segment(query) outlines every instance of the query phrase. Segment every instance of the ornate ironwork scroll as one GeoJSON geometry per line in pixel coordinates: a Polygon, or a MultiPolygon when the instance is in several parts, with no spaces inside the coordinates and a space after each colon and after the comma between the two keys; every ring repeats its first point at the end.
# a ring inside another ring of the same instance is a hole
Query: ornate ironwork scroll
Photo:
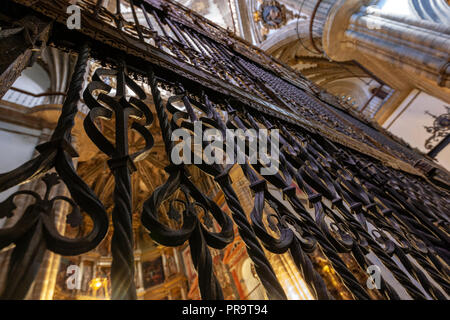
{"type": "MultiPolygon", "coordinates": [[[[0,230],[0,245],[2,248],[12,243],[15,243],[15,247],[11,257],[11,262],[8,271],[8,279],[2,297],[4,299],[19,299],[25,297],[39,269],[45,252],[47,248],[57,253],[64,254],[62,243],[62,238],[55,225],[55,218],[54,209],[56,201],[65,201],[72,207],[72,211],[67,217],[67,221],[73,227],[81,226],[82,218],[78,206],[70,199],[63,196],[59,196],[49,199],[49,195],[54,187],[59,184],[60,180],[56,173],[45,175],[42,179],[46,186],[45,196],[42,198],[38,193],[31,191],[18,191],[12,195],[0,205],[3,217],[13,217],[13,212],[16,207],[14,200],[17,196],[24,195],[32,196],[35,202],[28,207],[13,227],[0,230]]],[[[75,254],[80,254],[90,249],[84,248],[77,251],[74,244],[68,253],[75,254]]]]}
{"type": "MultiPolygon", "coordinates": [[[[190,245],[192,258],[199,275],[199,287],[203,299],[223,299],[222,290],[213,270],[211,257],[208,246],[221,250],[233,241],[232,221],[213,201],[206,196],[189,180],[185,166],[176,166],[172,164],[167,170],[170,175],[168,181],[162,186],[157,188],[145,204],[142,216],[142,222],[149,230],[153,239],[160,243],[170,246],[179,246],[188,240],[190,245]],[[184,207],[182,215],[182,227],[178,230],[172,230],[159,221],[157,211],[163,201],[164,201],[178,189],[181,189],[184,195],[184,200],[179,199],[171,200],[181,203],[184,207]],[[204,215],[209,215],[209,211],[220,226],[220,232],[212,233],[205,228],[199,219],[199,210],[203,211],[204,215]]],[[[168,156],[171,156],[173,147],[172,136],[172,131],[161,97],[153,71],[149,70],[149,80],[161,129],[168,156]]]]}
{"type": "Polygon", "coordinates": [[[431,137],[427,139],[424,146],[428,149],[432,149],[434,142],[439,141],[440,138],[444,137],[449,134],[450,128],[450,107],[446,105],[446,113],[436,116],[427,111],[426,114],[427,114],[434,118],[433,126],[425,126],[426,131],[431,134],[431,137]]]}
{"type": "MultiPolygon", "coordinates": [[[[428,295],[437,299],[446,299],[442,289],[437,288],[407,256],[408,254],[438,282],[447,293],[448,282],[446,273],[439,272],[441,266],[440,259],[447,260],[447,254],[444,248],[448,240],[447,234],[428,221],[416,207],[421,205],[418,196],[404,195],[388,189],[388,194],[368,194],[367,185],[373,186],[374,177],[361,176],[362,169],[372,167],[376,165],[347,152],[328,141],[301,134],[295,129],[288,129],[282,124],[274,125],[262,116],[245,112],[244,120],[236,115],[236,111],[227,103],[226,111],[230,118],[228,125],[232,128],[238,127],[244,129],[251,127],[259,130],[261,123],[267,128],[283,128],[283,144],[281,155],[282,173],[266,177],[267,182],[258,179],[254,171],[247,165],[243,165],[243,170],[255,192],[255,204],[251,216],[254,232],[270,251],[280,253],[290,248],[293,256],[303,257],[297,242],[292,245],[293,235],[307,247],[311,246],[311,241],[318,244],[354,296],[359,299],[369,299],[367,292],[350,271],[337,253],[351,253],[363,271],[373,263],[368,259],[367,254],[373,252],[393,274],[396,279],[404,286],[410,296],[416,299],[425,299],[425,294],[417,286],[412,284],[405,272],[398,266],[393,257],[399,260],[403,266],[422,286],[428,295]],[[276,210],[281,239],[275,239],[269,235],[262,223],[262,208],[265,199],[276,210]],[[264,186],[268,182],[280,189],[294,209],[296,214],[291,213],[286,207],[270,194],[264,186]],[[302,189],[315,212],[312,218],[296,195],[296,189],[302,189]],[[391,217],[394,210],[400,215],[406,214],[414,223],[405,226],[405,216],[391,217]],[[429,228],[426,233],[415,230],[419,220],[429,228]],[[305,241],[298,229],[300,225],[310,241],[305,241]],[[428,242],[429,247],[424,243],[431,234],[435,235],[434,242],[428,242]],[[414,253],[410,252],[410,247],[404,243],[414,246],[414,253]],[[333,156],[325,149],[334,152],[333,156]],[[415,201],[415,207],[410,205],[415,201]]],[[[206,97],[203,97],[206,107],[201,108],[209,116],[206,122],[224,130],[224,125],[206,97]]],[[[309,272],[308,280],[314,292],[318,292],[321,298],[329,297],[320,280],[309,272]]],[[[382,291],[386,298],[399,299],[398,293],[382,278],[382,291]]],[[[448,203],[439,200],[440,207],[433,218],[447,220],[448,203]]],[[[183,117],[174,113],[174,118],[190,118],[196,120],[195,113],[189,110],[189,99],[184,98],[186,111],[183,117]]],[[[398,186],[400,182],[394,176],[383,178],[398,186]]],[[[296,258],[300,268],[308,264],[304,258],[296,258]]],[[[168,110],[177,110],[169,104],[180,97],[169,99],[168,110]]],[[[183,127],[188,128],[192,127],[183,122],[183,127]]],[[[197,106],[201,106],[197,101],[191,101],[197,106]]],[[[413,186],[409,181],[409,189],[413,186]]]]}
{"type": "Polygon", "coordinates": [[[118,70],[98,69],[94,73],[93,80],[88,86],[84,93],[84,99],[90,110],[84,122],[86,132],[96,146],[110,158],[108,164],[114,175],[115,181],[114,200],[115,206],[112,212],[112,217],[114,229],[114,233],[111,244],[111,248],[113,259],[111,274],[113,291],[112,299],[136,299],[136,290],[134,282],[134,244],[132,225],[132,194],[130,178],[132,172],[136,170],[134,163],[146,157],[153,145],[153,138],[147,127],[153,123],[153,116],[149,109],[143,101],[147,98],[145,92],[130,78],[126,74],[124,62],[120,62],[118,70]],[[146,143],[145,148],[129,155],[128,128],[128,118],[143,119],[143,124],[134,120],[130,128],[142,135],[146,143]],[[99,118],[112,120],[114,114],[115,122],[115,142],[111,143],[94,124],[99,118]],[[115,95],[113,97],[108,95],[113,88],[104,81],[101,77],[108,77],[108,81],[116,81],[115,95]],[[127,89],[131,90],[136,96],[129,97],[127,89]],[[93,96],[96,91],[97,99],[93,96]]]}
{"type": "Polygon", "coordinates": [[[23,216],[15,225],[10,228],[0,230],[1,248],[15,242],[15,246],[9,267],[7,283],[1,297],[12,299],[23,299],[27,293],[36,275],[46,248],[61,255],[78,255],[89,251],[96,247],[104,237],[108,229],[108,220],[104,207],[91,190],[76,173],[72,160],[77,154],[71,144],[71,132],[74,125],[74,119],[78,109],[78,104],[83,83],[90,51],[90,47],[86,44],[81,49],[66,99],[63,105],[61,115],[50,141],[37,147],[40,155],[12,171],[0,175],[0,191],[5,190],[13,186],[41,177],[53,168],[70,191],[73,201],[67,198],[59,198],[49,199],[49,194],[52,188],[58,181],[54,175],[43,177],[47,189],[44,198],[33,192],[19,191],[7,199],[2,205],[3,212],[1,216],[11,216],[15,207],[14,198],[21,194],[26,194],[35,198],[35,203],[25,209],[23,216]],[[93,228],[89,234],[77,239],[71,239],[61,235],[54,224],[52,209],[55,200],[62,200],[67,201],[76,209],[78,205],[82,211],[88,214],[93,222],[93,228]]]}
{"type": "Polygon", "coordinates": [[[427,154],[431,157],[436,157],[438,153],[444,149],[449,143],[450,139],[450,107],[446,105],[446,113],[436,116],[427,111],[426,113],[434,118],[433,126],[425,126],[426,131],[432,135],[425,141],[425,147],[431,151],[427,154]],[[438,145],[434,145],[437,141],[438,145]]]}
{"type": "MultiPolygon", "coordinates": [[[[263,252],[262,248],[259,244],[240,204],[238,198],[230,184],[228,173],[229,168],[222,168],[218,165],[207,166],[200,161],[199,168],[214,176],[216,181],[220,184],[233,214],[233,218],[238,227],[239,232],[242,238],[248,247],[248,252],[255,264],[255,268],[270,298],[277,299],[285,299],[286,297],[280,285],[277,280],[274,272],[263,252]]],[[[150,81],[160,124],[163,131],[163,135],[169,157],[171,156],[173,147],[171,140],[171,128],[161,100],[156,81],[151,71],[150,74],[150,81]]],[[[189,99],[185,94],[168,99],[168,110],[173,112],[172,126],[176,128],[176,120],[189,118],[194,122],[198,120],[189,99]],[[177,100],[181,100],[185,105],[187,112],[181,112],[171,104],[177,100]]],[[[213,114],[213,110],[206,107],[202,106],[197,103],[198,110],[204,113],[205,117],[201,117],[200,120],[205,120],[211,124],[213,114]]],[[[183,122],[187,129],[193,130],[193,127],[189,125],[189,122],[183,122]]],[[[151,225],[143,223],[153,232],[151,225]]],[[[146,216],[144,210],[143,220],[146,216]]],[[[194,157],[199,155],[192,154],[194,157]]],[[[150,198],[153,199],[155,195],[150,198]]]]}

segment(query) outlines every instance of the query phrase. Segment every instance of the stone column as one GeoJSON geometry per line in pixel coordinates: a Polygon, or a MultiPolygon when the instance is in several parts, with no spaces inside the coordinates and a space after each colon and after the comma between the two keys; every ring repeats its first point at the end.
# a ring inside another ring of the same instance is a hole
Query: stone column
{"type": "Polygon", "coordinates": [[[169,271],[168,270],[166,254],[164,250],[165,249],[161,250],[161,255],[162,259],[163,269],[165,276],[166,279],[169,275],[169,271]]]}
{"type": "MultiPolygon", "coordinates": [[[[31,197],[25,196],[20,196],[16,198],[15,203],[17,207],[13,216],[2,222],[0,226],[2,228],[9,228],[15,225],[17,221],[21,218],[26,208],[34,201],[31,197]]],[[[7,247],[0,251],[0,292],[2,291],[5,285],[7,273],[8,268],[10,260],[10,256],[13,250],[14,245],[7,247]]],[[[42,189],[43,183],[38,180],[34,180],[19,186],[18,191],[28,190],[32,190],[42,195],[44,191],[42,189]]],[[[44,128],[41,132],[37,145],[41,144],[48,141],[51,135],[52,131],[44,128]]],[[[32,159],[39,153],[36,150],[33,154],[32,159]]]]}
{"type": "Polygon", "coordinates": [[[143,277],[142,264],[141,257],[139,257],[137,270],[138,274],[138,278],[139,284],[138,282],[139,288],[138,292],[144,291],[144,284],[143,277]]]}
{"type": "MultiPolygon", "coordinates": [[[[43,259],[40,270],[34,282],[29,298],[35,300],[52,300],[56,283],[57,274],[60,266],[61,256],[49,251],[48,250],[43,259]]],[[[54,209],[55,213],[55,224],[60,234],[64,235],[66,227],[66,216],[70,209],[70,205],[66,202],[57,202],[54,209]]],[[[62,180],[59,185],[54,190],[52,193],[51,198],[58,196],[65,196],[70,198],[70,193],[62,180]]],[[[72,145],[77,149],[76,137],[72,135],[72,145]]],[[[76,158],[73,158],[74,168],[77,168],[78,162],[76,158]]]]}
{"type": "Polygon", "coordinates": [[[186,291],[187,291],[184,284],[183,284],[180,290],[181,290],[181,299],[183,300],[187,300],[187,295],[186,291]]]}
{"type": "MultiPolygon", "coordinates": [[[[61,256],[47,250],[42,262],[41,268],[34,282],[32,293],[29,298],[35,300],[35,299],[44,300],[51,300],[53,297],[57,274],[59,270],[61,256]]],[[[66,203],[56,204],[57,208],[54,209],[56,213],[55,222],[60,233],[64,235],[65,227],[65,216],[69,209],[69,205],[66,203]]],[[[58,195],[70,196],[65,186],[62,184],[56,188],[55,196],[58,195]]]]}
{"type": "Polygon", "coordinates": [[[367,55],[372,56],[405,71],[410,74],[414,73],[420,78],[425,78],[442,87],[450,87],[450,62],[449,58],[450,46],[450,26],[393,14],[386,13],[375,7],[365,7],[356,14],[352,15],[346,35],[358,51],[367,55]]]}
{"type": "Polygon", "coordinates": [[[175,261],[176,265],[177,273],[181,273],[181,268],[179,259],[178,252],[176,248],[173,248],[173,254],[175,261]]]}
{"type": "Polygon", "coordinates": [[[354,60],[358,62],[397,91],[409,91],[413,88],[417,88],[450,103],[450,62],[449,58],[450,46],[450,26],[421,19],[413,15],[403,15],[378,8],[375,1],[347,0],[336,0],[329,12],[323,30],[323,47],[327,56],[336,61],[345,61],[354,60]]]}

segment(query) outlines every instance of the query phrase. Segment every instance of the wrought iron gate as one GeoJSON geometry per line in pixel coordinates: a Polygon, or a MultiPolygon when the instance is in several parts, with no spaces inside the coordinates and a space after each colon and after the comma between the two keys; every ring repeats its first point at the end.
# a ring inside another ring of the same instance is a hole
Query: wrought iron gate
{"type": "MultiPolygon", "coordinates": [[[[89,111],[84,120],[84,130],[91,140],[109,159],[108,164],[115,179],[112,250],[112,299],[135,299],[132,216],[131,203],[134,191],[130,182],[136,163],[146,157],[152,149],[154,140],[149,128],[156,120],[159,124],[168,159],[175,147],[171,137],[174,129],[183,128],[195,136],[194,123],[201,120],[205,129],[215,128],[225,135],[227,129],[280,130],[279,172],[268,177],[257,174],[266,162],[225,165],[200,163],[195,166],[218,182],[233,215],[226,214],[191,181],[186,165],[170,164],[166,169],[169,179],[150,193],[141,213],[141,221],[154,241],[166,246],[178,246],[188,241],[195,267],[198,271],[202,299],[223,299],[221,286],[213,271],[210,248],[222,250],[233,241],[235,224],[270,300],[287,298],[264,251],[281,254],[289,251],[315,299],[332,299],[326,284],[312,263],[311,254],[320,249],[354,299],[371,299],[366,283],[358,280],[342,258],[342,254],[349,254],[363,272],[374,263],[369,256],[374,254],[412,299],[447,299],[450,290],[449,275],[449,213],[448,173],[370,123],[341,108],[338,102],[290,68],[185,8],[170,1],[156,0],[78,1],[82,14],[82,29],[70,31],[66,27],[68,0],[15,0],[6,2],[0,12],[21,21],[18,26],[2,17],[3,29],[12,31],[3,35],[4,46],[15,44],[13,38],[23,34],[29,40],[11,60],[18,70],[2,72],[4,84],[10,84],[26,64],[17,62],[21,56],[46,44],[78,52],[78,60],[57,126],[49,142],[38,146],[39,156],[10,172],[0,174],[0,192],[33,179],[42,179],[48,189],[44,198],[32,191],[19,191],[0,204],[0,218],[13,216],[15,197],[24,193],[36,199],[12,228],[0,229],[0,249],[15,244],[2,299],[23,299],[36,275],[46,249],[61,255],[78,255],[92,250],[104,239],[109,227],[108,213],[97,195],[79,176],[73,164],[78,152],[72,147],[72,130],[81,95],[89,111]],[[53,207],[56,201],[67,201],[73,209],[67,222],[79,226],[83,213],[91,217],[93,228],[87,235],[73,240],[61,235],[54,223],[53,207]],[[228,172],[239,165],[253,192],[253,211],[247,216],[233,188],[228,172]],[[157,210],[167,201],[182,207],[173,218],[182,220],[180,229],[173,229],[161,220],[157,210]],[[128,130],[136,131],[146,141],[141,149],[130,151],[128,130]],[[70,191],[71,198],[50,198],[52,188],[62,181],[70,191]],[[114,142],[107,138],[97,125],[100,118],[114,123],[114,142]],[[83,86],[90,57],[101,63],[84,91],[83,86]],[[219,228],[215,231],[206,225],[205,217],[215,220],[219,228]],[[285,200],[278,198],[268,189],[268,185],[279,190],[285,200]],[[157,118],[153,118],[148,102],[151,94],[157,118]],[[40,25],[49,26],[49,35],[43,38],[40,25]],[[310,208],[304,207],[300,194],[306,195],[310,208]],[[183,196],[177,200],[170,196],[180,189],[183,196]],[[150,92],[142,90],[142,84],[147,84],[150,92]],[[275,214],[267,215],[266,206],[275,214]]],[[[385,299],[400,299],[398,292],[386,279],[387,275],[382,273],[379,291],[385,299]]],[[[234,154],[247,160],[256,153],[247,141],[246,148],[234,147],[234,154]]]]}

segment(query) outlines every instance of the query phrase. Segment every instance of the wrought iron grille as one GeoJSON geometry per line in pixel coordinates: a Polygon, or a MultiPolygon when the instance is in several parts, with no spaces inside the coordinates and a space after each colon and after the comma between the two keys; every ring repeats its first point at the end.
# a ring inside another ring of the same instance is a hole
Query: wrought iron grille
{"type": "MultiPolygon", "coordinates": [[[[350,269],[342,255],[350,256],[363,273],[377,258],[412,299],[448,299],[449,290],[449,201],[448,186],[436,186],[424,173],[413,166],[418,159],[430,167],[436,165],[369,123],[343,111],[337,102],[303,77],[259,50],[185,8],[171,1],[154,0],[104,1],[83,0],[78,2],[82,9],[82,29],[69,32],[65,26],[69,1],[59,0],[7,0],[4,9],[12,16],[35,15],[45,21],[52,19],[51,32],[46,44],[78,52],[78,60],[57,126],[49,142],[38,146],[39,156],[10,172],[0,174],[0,192],[34,179],[43,179],[47,189],[44,198],[31,191],[18,191],[0,205],[0,218],[13,216],[16,196],[25,194],[36,198],[14,226],[0,230],[0,249],[15,244],[2,299],[23,299],[36,276],[45,250],[64,255],[78,255],[92,250],[103,240],[109,229],[109,214],[96,193],[79,176],[72,161],[79,155],[72,145],[72,131],[81,96],[89,111],[84,121],[84,130],[98,149],[108,157],[108,165],[114,177],[114,207],[111,213],[114,232],[111,241],[112,258],[112,299],[137,299],[134,279],[132,198],[136,192],[130,180],[138,162],[147,157],[154,146],[154,137],[149,128],[157,120],[168,159],[176,145],[171,139],[174,129],[183,128],[195,136],[194,124],[197,120],[225,135],[226,129],[280,130],[279,172],[271,176],[259,176],[258,171],[267,165],[261,158],[256,164],[219,165],[202,163],[195,166],[218,183],[232,214],[228,215],[190,179],[188,166],[171,164],[166,169],[169,179],[148,195],[139,218],[153,240],[165,246],[178,246],[188,241],[198,277],[202,299],[223,299],[221,285],[213,270],[210,248],[222,250],[232,243],[236,226],[269,299],[287,299],[264,250],[277,254],[289,252],[315,299],[332,299],[329,289],[312,262],[312,254],[320,250],[354,299],[371,299],[370,289],[350,269]],[[81,225],[85,214],[91,218],[92,229],[74,240],[59,233],[54,223],[53,206],[56,200],[68,202],[73,209],[66,221],[73,226],[81,225]],[[253,193],[252,212],[247,216],[233,186],[228,172],[239,165],[253,193]],[[51,189],[61,181],[69,188],[71,198],[51,198],[51,189]],[[170,218],[182,227],[174,228],[157,213],[167,201],[173,209],[170,218]],[[82,90],[90,57],[103,65],[96,69],[82,94],[82,90]],[[129,130],[141,135],[144,142],[141,149],[130,151],[129,130]],[[113,122],[113,136],[108,138],[98,125],[98,119],[113,122]],[[283,196],[282,200],[271,192],[274,188],[283,196]],[[178,189],[181,196],[175,200],[172,196],[178,189]],[[219,228],[210,228],[213,220],[219,228]]],[[[379,294],[386,299],[400,299],[399,293],[382,273],[379,294]]],[[[257,152],[244,140],[245,149],[235,145],[234,154],[247,160],[257,152]]],[[[22,23],[22,29],[32,33],[32,26],[22,23]]]]}

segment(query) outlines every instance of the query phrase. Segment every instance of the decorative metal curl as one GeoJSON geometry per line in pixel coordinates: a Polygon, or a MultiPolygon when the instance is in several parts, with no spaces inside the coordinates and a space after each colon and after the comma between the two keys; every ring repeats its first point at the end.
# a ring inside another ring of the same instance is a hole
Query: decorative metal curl
{"type": "Polygon", "coordinates": [[[55,201],[65,201],[73,208],[66,220],[73,228],[81,225],[82,217],[79,208],[72,199],[63,196],[59,196],[49,199],[51,192],[61,181],[56,173],[46,174],[42,179],[46,186],[46,191],[43,198],[37,193],[33,191],[17,191],[0,204],[1,218],[14,216],[13,212],[16,208],[14,200],[17,196],[26,195],[33,197],[35,201],[24,212],[15,224],[11,227],[0,230],[0,250],[13,243],[15,244],[11,257],[11,262],[8,269],[7,280],[1,299],[21,299],[25,297],[41,265],[45,253],[47,249],[55,253],[65,255],[76,255],[86,252],[98,244],[94,241],[99,231],[93,230],[86,236],[75,239],[66,238],[60,234],[55,223],[55,201]]]}
{"type": "MultiPolygon", "coordinates": [[[[234,236],[231,219],[210,199],[201,193],[189,179],[186,170],[183,165],[178,166],[172,165],[166,169],[170,174],[166,183],[162,186],[158,187],[144,205],[141,219],[143,224],[150,232],[151,237],[158,242],[170,246],[178,246],[189,240],[192,258],[199,275],[199,286],[201,294],[204,299],[223,299],[222,289],[213,271],[212,260],[208,247],[222,249],[233,241],[234,236]],[[181,230],[173,230],[159,222],[157,211],[163,202],[177,190],[181,189],[185,195],[183,218],[181,230]],[[196,206],[202,208],[205,214],[210,212],[221,228],[221,232],[215,233],[209,232],[198,219],[196,206]],[[194,202],[190,202],[190,198],[194,198],[194,202]]],[[[149,81],[167,153],[170,158],[174,145],[172,141],[172,129],[163,105],[161,97],[153,71],[149,69],[149,81]]]]}
{"type": "Polygon", "coordinates": [[[188,241],[191,249],[191,256],[199,277],[199,287],[202,298],[209,300],[223,299],[223,295],[221,287],[213,271],[212,258],[207,246],[217,249],[222,249],[232,242],[234,238],[232,221],[213,201],[201,193],[189,179],[182,167],[171,166],[166,169],[170,174],[169,178],[165,184],[157,188],[149,199],[144,204],[142,215],[142,223],[150,232],[152,239],[161,244],[173,247],[179,246],[188,241]],[[181,189],[185,196],[185,200],[177,199],[175,200],[184,205],[184,210],[182,214],[182,225],[180,229],[172,229],[159,221],[158,213],[158,209],[162,204],[166,200],[178,189],[181,189]],[[210,212],[220,227],[220,232],[214,233],[207,230],[200,221],[197,208],[201,208],[205,213],[210,212]]]}
{"type": "Polygon", "coordinates": [[[153,116],[150,110],[144,102],[146,94],[133,80],[126,75],[126,67],[124,63],[120,62],[117,70],[97,69],[94,74],[91,82],[83,93],[85,101],[90,110],[84,121],[85,132],[98,148],[110,158],[108,164],[115,178],[114,201],[115,205],[112,214],[114,229],[111,245],[111,249],[113,260],[111,268],[112,299],[137,299],[134,277],[134,253],[132,221],[132,202],[131,175],[136,169],[134,163],[143,159],[147,156],[154,144],[154,140],[148,128],[153,123],[153,116]],[[130,127],[144,138],[146,144],[144,148],[132,154],[129,154],[128,129],[129,118],[144,119],[142,124],[134,120],[130,127]],[[95,124],[98,119],[111,120],[115,115],[115,143],[113,144],[105,137],[95,124]],[[117,83],[114,96],[109,96],[113,88],[102,80],[103,77],[115,78],[117,83]],[[131,90],[136,96],[127,97],[127,89],[131,90]],[[97,98],[93,97],[95,92],[99,93],[97,98]]]}
{"type": "MultiPolygon", "coordinates": [[[[16,247],[9,268],[8,283],[3,295],[11,299],[23,299],[36,275],[38,267],[46,248],[60,254],[69,255],[78,255],[93,249],[102,241],[107,232],[109,224],[105,208],[92,191],[78,175],[71,159],[78,156],[71,144],[72,140],[71,132],[74,125],[74,118],[78,111],[78,104],[90,53],[90,46],[86,43],[80,49],[77,61],[59,119],[50,141],[36,147],[40,154],[16,169],[0,175],[0,192],[15,186],[42,177],[53,167],[69,190],[73,201],[66,198],[60,198],[71,203],[75,202],[91,219],[93,223],[93,229],[88,236],[78,239],[69,239],[60,235],[53,224],[42,213],[50,214],[51,207],[45,200],[40,201],[41,205],[45,202],[45,207],[33,205],[27,208],[21,223],[27,224],[21,227],[17,226],[1,231],[4,243],[16,242],[16,247]],[[30,264],[34,258],[37,262],[33,267],[21,269],[21,265],[30,264]],[[35,257],[31,257],[31,252],[37,253],[35,257]],[[18,276],[15,271],[19,272],[23,276],[18,276]],[[31,232],[21,232],[27,229],[31,232]],[[43,241],[43,237],[47,240],[43,241]]],[[[30,191],[21,191],[37,198],[36,194],[30,191]]]]}
{"type": "MultiPolygon", "coordinates": [[[[250,257],[255,264],[255,270],[267,292],[269,299],[287,299],[283,289],[278,281],[274,271],[255,235],[255,231],[249,222],[236,194],[231,185],[228,173],[232,168],[234,164],[224,167],[217,165],[207,165],[203,164],[196,164],[201,170],[214,176],[224,193],[227,202],[233,214],[233,219],[237,225],[239,234],[247,246],[247,250],[250,257]]],[[[213,107],[207,96],[203,93],[203,97],[204,104],[194,100],[191,100],[185,95],[176,96],[169,98],[167,108],[169,112],[173,113],[172,122],[172,127],[177,127],[177,123],[179,119],[191,119],[191,122],[184,120],[179,126],[191,131],[195,135],[192,122],[197,120],[197,116],[193,109],[193,105],[204,114],[199,120],[209,126],[218,130],[224,138],[226,134],[226,126],[222,121],[220,117],[213,107]],[[183,112],[173,106],[173,102],[181,99],[187,111],[183,112]]],[[[208,146],[208,142],[203,142],[203,149],[208,146]]],[[[236,156],[240,151],[234,150],[236,156]]],[[[248,152],[253,152],[249,149],[248,152]]]]}
{"type": "Polygon", "coordinates": [[[442,138],[446,136],[450,133],[450,106],[445,106],[447,112],[437,116],[435,116],[428,111],[424,112],[434,118],[433,126],[425,126],[426,131],[432,135],[425,141],[425,148],[429,150],[433,148],[434,143],[438,142],[442,138]]]}

